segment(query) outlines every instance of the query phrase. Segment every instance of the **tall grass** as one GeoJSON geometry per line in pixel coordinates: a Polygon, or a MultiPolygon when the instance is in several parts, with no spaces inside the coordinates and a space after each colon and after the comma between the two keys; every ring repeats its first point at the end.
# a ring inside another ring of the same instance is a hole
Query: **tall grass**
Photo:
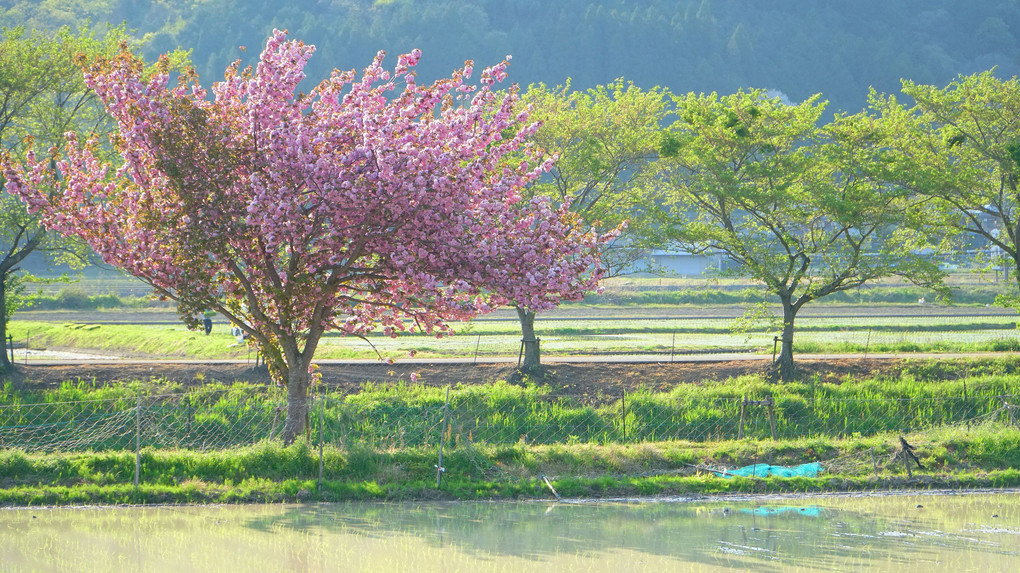
{"type": "MultiPolygon", "coordinates": [[[[831,381],[822,377],[776,386],[757,376],[679,385],[666,392],[645,390],[591,399],[559,394],[550,387],[534,384],[519,386],[503,382],[452,387],[448,406],[444,388],[402,384],[365,384],[359,393],[344,395],[328,391],[312,399],[310,420],[314,434],[318,433],[320,418],[327,443],[383,448],[433,447],[439,444],[556,444],[648,442],[666,440],[713,441],[743,437],[768,438],[774,421],[776,437],[787,439],[816,436],[847,436],[916,431],[943,425],[975,423],[992,417],[996,423],[1011,423],[1009,407],[1020,397],[1020,379],[1001,364],[956,379],[934,380],[924,368],[907,368],[894,377],[831,381]],[[763,404],[744,404],[744,400],[772,400],[772,412],[763,404]]],[[[284,397],[279,390],[253,386],[212,384],[187,392],[180,388],[94,387],[82,382],[46,392],[20,392],[7,385],[0,393],[0,445],[28,449],[116,449],[132,443],[136,425],[141,428],[142,446],[211,449],[251,444],[278,435],[284,419],[284,397]]]]}
{"type": "Polygon", "coordinates": [[[144,445],[155,447],[178,447],[202,449],[229,447],[254,443],[272,436],[282,419],[281,410],[283,399],[278,390],[242,383],[229,385],[213,384],[184,392],[178,385],[139,382],[114,386],[102,386],[80,381],[63,383],[58,389],[36,392],[18,392],[8,382],[0,391],[0,447],[15,447],[30,450],[108,450],[134,447],[136,434],[144,445]]]}

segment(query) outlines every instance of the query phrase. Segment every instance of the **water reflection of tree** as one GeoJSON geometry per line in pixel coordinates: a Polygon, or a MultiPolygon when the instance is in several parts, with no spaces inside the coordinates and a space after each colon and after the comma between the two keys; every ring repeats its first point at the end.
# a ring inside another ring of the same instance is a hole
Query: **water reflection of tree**
{"type": "Polygon", "coordinates": [[[567,554],[595,557],[625,550],[692,562],[764,571],[778,570],[786,562],[817,569],[844,570],[853,564],[894,565],[940,555],[939,559],[961,559],[960,564],[968,566],[1010,551],[993,543],[979,544],[988,557],[975,555],[974,520],[997,514],[1004,524],[1020,522],[1020,500],[994,496],[967,496],[946,501],[945,497],[892,496],[876,500],[827,500],[822,511],[811,505],[731,505],[692,503],[596,503],[551,505],[536,503],[347,504],[291,508],[280,514],[249,520],[246,527],[270,530],[289,529],[308,531],[316,527],[375,539],[409,535],[435,547],[451,547],[462,553],[480,558],[508,556],[540,561],[567,554]]]}
{"type": "MultiPolygon", "coordinates": [[[[781,511],[770,515],[747,513],[717,505],[662,503],[621,504],[617,503],[558,504],[526,503],[511,504],[455,503],[414,505],[396,504],[349,504],[291,508],[279,515],[267,515],[247,521],[246,527],[266,531],[289,529],[308,532],[319,526],[335,532],[382,538],[403,535],[416,537],[433,546],[451,546],[465,554],[483,558],[509,556],[541,561],[562,553],[595,557],[621,550],[677,558],[685,561],[767,571],[792,558],[799,563],[823,563],[847,559],[850,552],[831,543],[827,522],[832,512],[781,511]],[[790,543],[794,532],[799,543],[790,543]]],[[[852,520],[849,527],[863,535],[872,535],[876,525],[870,520],[852,520]]]]}

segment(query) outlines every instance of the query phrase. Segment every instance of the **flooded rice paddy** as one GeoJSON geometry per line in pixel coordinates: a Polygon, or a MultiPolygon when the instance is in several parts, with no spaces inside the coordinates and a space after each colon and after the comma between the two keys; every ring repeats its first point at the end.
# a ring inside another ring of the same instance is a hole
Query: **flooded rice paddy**
{"type": "Polygon", "coordinates": [[[638,500],[549,503],[536,502],[279,505],[0,509],[0,571],[143,571],[147,572],[250,571],[725,571],[997,571],[1016,570],[1020,561],[1020,492],[754,498],[717,500],[638,500]]]}

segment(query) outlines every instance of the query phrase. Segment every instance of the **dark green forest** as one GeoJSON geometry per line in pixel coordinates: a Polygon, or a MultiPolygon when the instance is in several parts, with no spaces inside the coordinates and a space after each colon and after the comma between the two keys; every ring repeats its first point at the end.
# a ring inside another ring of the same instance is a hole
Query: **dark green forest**
{"type": "Polygon", "coordinates": [[[958,76],[995,68],[997,77],[1008,78],[1020,71],[1017,37],[1020,33],[1020,0],[857,0],[853,2],[712,0],[303,0],[0,0],[0,25],[48,29],[65,26],[124,24],[146,43],[143,51],[148,58],[179,47],[192,51],[192,60],[207,83],[220,77],[226,65],[239,57],[253,62],[271,29],[284,28],[319,49],[308,70],[311,78],[322,78],[333,68],[363,68],[380,48],[394,55],[418,47],[425,52],[418,74],[426,80],[446,74],[469,58],[487,66],[512,53],[511,79],[521,84],[561,84],[569,77],[577,90],[625,77],[641,87],[664,86],[675,92],[731,92],[750,87],[776,90],[799,102],[818,92],[831,102],[829,110],[857,111],[865,106],[869,86],[886,93],[898,92],[901,78],[942,86],[958,76]]]}

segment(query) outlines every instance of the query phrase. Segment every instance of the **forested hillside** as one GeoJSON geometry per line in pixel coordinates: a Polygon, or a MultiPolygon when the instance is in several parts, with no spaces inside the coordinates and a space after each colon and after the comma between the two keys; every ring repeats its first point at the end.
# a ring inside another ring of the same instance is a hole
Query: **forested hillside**
{"type": "Polygon", "coordinates": [[[662,84],[675,92],[708,91],[730,93],[744,87],[774,88],[798,102],[819,91],[831,102],[830,110],[857,111],[864,106],[869,85],[883,92],[898,92],[900,78],[943,85],[957,76],[997,67],[997,76],[1010,78],[1020,70],[1017,36],[1020,32],[1020,3],[1015,0],[858,0],[853,2],[714,0],[321,0],[95,0],[5,0],[0,3],[0,25],[44,28],[123,22],[139,36],[148,38],[147,56],[180,47],[190,50],[202,76],[218,79],[227,63],[242,56],[252,61],[273,27],[289,29],[292,36],[318,45],[308,73],[314,78],[324,77],[331,68],[363,68],[380,48],[394,55],[418,47],[426,54],[418,70],[424,80],[440,76],[470,58],[485,66],[513,54],[511,76],[516,82],[558,84],[571,77],[575,88],[582,89],[624,77],[645,88],[662,84]],[[247,45],[247,56],[237,49],[247,45]]]}

